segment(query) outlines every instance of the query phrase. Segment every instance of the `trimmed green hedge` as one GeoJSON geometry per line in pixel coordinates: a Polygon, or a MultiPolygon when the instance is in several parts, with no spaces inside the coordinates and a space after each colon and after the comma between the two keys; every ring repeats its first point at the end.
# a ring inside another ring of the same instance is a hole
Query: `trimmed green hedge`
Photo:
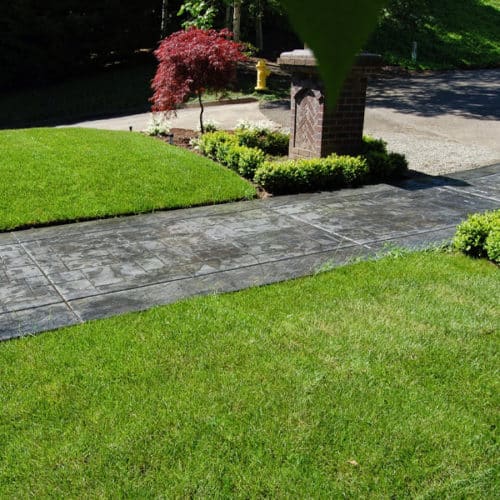
{"type": "Polygon", "coordinates": [[[453,242],[454,247],[458,250],[468,255],[475,257],[486,257],[500,265],[500,209],[494,211],[486,212],[482,214],[472,214],[464,221],[458,225],[453,242]]]}
{"type": "Polygon", "coordinates": [[[240,145],[237,136],[223,131],[215,131],[217,132],[207,133],[202,136],[199,142],[199,146],[203,154],[229,168],[244,177],[249,179],[253,179],[255,171],[265,160],[265,156],[264,152],[257,148],[240,145]]]}
{"type": "Polygon", "coordinates": [[[244,146],[257,148],[263,151],[266,155],[275,156],[285,156],[288,154],[289,144],[289,135],[281,132],[264,129],[236,129],[235,134],[238,139],[239,144],[244,146]]]}
{"type": "Polygon", "coordinates": [[[269,191],[276,194],[291,193],[321,189],[332,189],[358,185],[366,181],[369,171],[366,159],[359,157],[330,155],[328,158],[316,159],[292,160],[281,162],[265,162],[256,170],[254,181],[269,191]]]}
{"type": "Polygon", "coordinates": [[[404,175],[408,168],[406,159],[403,155],[387,152],[387,145],[384,141],[367,137],[363,138],[362,154],[358,157],[333,155],[326,158],[280,161],[265,161],[266,155],[286,154],[288,150],[288,135],[260,128],[244,128],[236,130],[234,134],[222,131],[203,134],[199,142],[199,146],[203,154],[262,186],[266,190],[276,194],[293,193],[323,189],[333,189],[396,178],[404,175]]]}
{"type": "Polygon", "coordinates": [[[364,136],[362,154],[367,160],[370,172],[370,181],[375,182],[401,177],[408,171],[408,164],[404,155],[387,151],[387,143],[380,139],[375,139],[368,136],[364,136]]]}

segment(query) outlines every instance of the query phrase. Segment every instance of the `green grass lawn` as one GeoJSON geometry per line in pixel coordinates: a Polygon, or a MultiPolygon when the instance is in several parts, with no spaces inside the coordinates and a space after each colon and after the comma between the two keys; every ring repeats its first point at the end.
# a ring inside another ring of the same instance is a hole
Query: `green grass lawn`
{"type": "Polygon", "coordinates": [[[0,131],[0,230],[4,230],[50,223],[145,212],[160,209],[210,204],[255,197],[255,188],[232,172],[203,157],[137,133],[104,131],[85,129],[28,129],[0,131]]]}
{"type": "Polygon", "coordinates": [[[164,497],[401,498],[499,498],[497,437],[499,398],[498,358],[500,281],[497,268],[490,263],[452,254],[427,252],[360,263],[308,278],[232,294],[209,296],[0,344],[0,497],[164,497]]]}

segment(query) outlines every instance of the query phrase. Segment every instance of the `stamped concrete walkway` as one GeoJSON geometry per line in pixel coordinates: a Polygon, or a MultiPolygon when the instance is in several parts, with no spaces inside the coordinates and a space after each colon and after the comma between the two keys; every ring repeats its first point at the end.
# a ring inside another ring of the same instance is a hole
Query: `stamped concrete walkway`
{"type": "Polygon", "coordinates": [[[457,223],[469,213],[500,207],[500,164],[444,177],[419,176],[397,185],[377,185],[328,193],[307,194],[157,213],[20,231],[0,234],[0,336],[2,340],[171,302],[194,295],[231,291],[311,274],[326,264],[339,265],[353,258],[377,254],[387,243],[415,247],[450,239],[457,223]]]}

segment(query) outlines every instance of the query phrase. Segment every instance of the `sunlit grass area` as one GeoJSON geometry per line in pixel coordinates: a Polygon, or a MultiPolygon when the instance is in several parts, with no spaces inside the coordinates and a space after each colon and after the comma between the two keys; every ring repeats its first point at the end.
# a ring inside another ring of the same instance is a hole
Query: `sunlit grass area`
{"type": "Polygon", "coordinates": [[[193,299],[139,313],[129,314],[0,344],[0,496],[6,498],[31,496],[112,497],[212,497],[389,498],[494,498],[498,496],[498,369],[500,281],[497,268],[490,263],[452,254],[429,252],[356,264],[312,277],[236,293],[193,299]]]}
{"type": "Polygon", "coordinates": [[[232,172],[201,156],[137,133],[68,128],[64,129],[25,129],[0,131],[0,230],[5,230],[36,225],[146,212],[161,209],[185,207],[251,198],[255,196],[255,188],[232,172]]]}

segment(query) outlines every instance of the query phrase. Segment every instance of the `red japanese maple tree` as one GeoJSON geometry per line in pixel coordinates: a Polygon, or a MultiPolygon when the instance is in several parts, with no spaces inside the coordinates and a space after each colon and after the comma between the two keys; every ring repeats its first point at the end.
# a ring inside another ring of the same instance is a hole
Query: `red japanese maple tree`
{"type": "Polygon", "coordinates": [[[236,76],[236,63],[247,59],[242,50],[242,45],[233,41],[231,32],[227,30],[204,30],[196,28],[191,28],[186,31],[175,32],[162,41],[155,53],[159,63],[152,85],[154,95],[151,99],[153,112],[172,112],[191,95],[197,95],[201,107],[200,118],[200,127],[203,134],[203,105],[201,97],[205,90],[218,91],[225,89],[236,76]]]}

